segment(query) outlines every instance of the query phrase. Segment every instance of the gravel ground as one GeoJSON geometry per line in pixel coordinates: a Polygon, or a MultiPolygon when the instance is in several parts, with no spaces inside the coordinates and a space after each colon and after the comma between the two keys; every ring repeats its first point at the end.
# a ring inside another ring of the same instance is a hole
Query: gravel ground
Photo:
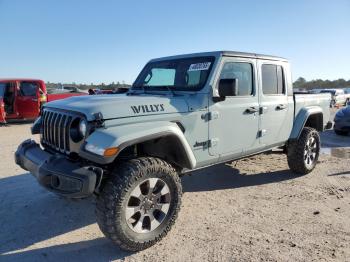
{"type": "Polygon", "coordinates": [[[94,198],[82,200],[66,200],[48,192],[39,186],[33,177],[16,165],[13,160],[13,153],[20,142],[31,136],[29,130],[30,124],[19,124],[0,128],[0,157],[2,165],[0,172],[0,261],[108,261],[113,260],[136,261],[276,261],[350,261],[350,162],[349,158],[350,152],[337,147],[350,146],[350,137],[337,137],[330,131],[322,134],[323,145],[330,148],[324,149],[316,169],[308,176],[296,176],[289,171],[285,156],[280,154],[264,154],[235,162],[230,165],[220,165],[183,177],[184,192],[181,212],[175,226],[164,240],[147,250],[135,254],[122,251],[109,242],[98,229],[94,213],[94,198]]]}

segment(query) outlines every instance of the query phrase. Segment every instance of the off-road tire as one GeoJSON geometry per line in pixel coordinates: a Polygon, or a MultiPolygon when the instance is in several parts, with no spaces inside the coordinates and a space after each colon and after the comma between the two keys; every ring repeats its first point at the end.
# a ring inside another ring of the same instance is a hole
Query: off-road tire
{"type": "Polygon", "coordinates": [[[309,173],[313,170],[317,163],[320,151],[320,137],[318,131],[312,128],[308,127],[304,127],[298,140],[292,142],[288,145],[287,156],[288,163],[290,170],[298,174],[304,175],[309,173]],[[311,165],[306,165],[305,155],[305,151],[307,147],[307,144],[310,138],[314,138],[316,143],[316,148],[315,152],[316,154],[313,160],[311,165]]]}
{"type": "Polygon", "coordinates": [[[140,157],[117,165],[110,178],[103,187],[101,194],[97,197],[96,210],[97,222],[101,230],[105,235],[108,238],[122,249],[130,251],[137,251],[145,249],[153,245],[160,240],[169,232],[177,217],[181,204],[182,188],[179,176],[173,167],[165,161],[158,158],[148,157],[140,157]],[[127,222],[125,213],[128,200],[133,189],[137,187],[143,181],[152,178],[158,178],[165,182],[170,190],[171,198],[168,212],[162,223],[153,231],[146,233],[135,233],[129,226],[127,222]]]}
{"type": "Polygon", "coordinates": [[[334,132],[338,135],[343,136],[345,136],[349,133],[346,131],[334,129],[334,132]]]}

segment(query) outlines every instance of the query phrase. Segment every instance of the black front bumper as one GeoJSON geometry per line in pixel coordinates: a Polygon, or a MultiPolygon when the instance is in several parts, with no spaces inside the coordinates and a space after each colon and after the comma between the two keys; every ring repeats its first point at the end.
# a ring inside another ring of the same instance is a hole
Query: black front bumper
{"type": "Polygon", "coordinates": [[[40,184],[52,192],[72,198],[81,198],[91,195],[99,185],[101,181],[103,172],[101,168],[90,166],[82,166],[81,163],[69,161],[64,155],[58,154],[51,154],[41,149],[39,145],[32,140],[26,140],[20,145],[15,153],[15,160],[17,164],[34,175],[40,184]]]}

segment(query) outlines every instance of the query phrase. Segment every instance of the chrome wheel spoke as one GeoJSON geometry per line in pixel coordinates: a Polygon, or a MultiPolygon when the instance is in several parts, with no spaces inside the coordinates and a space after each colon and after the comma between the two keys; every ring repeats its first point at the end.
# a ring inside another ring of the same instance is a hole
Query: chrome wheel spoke
{"type": "Polygon", "coordinates": [[[130,194],[127,205],[125,209],[125,215],[126,221],[130,229],[137,233],[146,233],[154,230],[161,225],[169,212],[171,196],[169,187],[161,178],[149,178],[142,181],[134,188],[130,194]]]}
{"type": "Polygon", "coordinates": [[[140,208],[138,207],[128,207],[130,206],[126,207],[125,216],[127,220],[128,220],[138,212],[140,212],[140,208]]]}
{"type": "Polygon", "coordinates": [[[143,224],[145,216],[141,216],[140,218],[135,225],[134,228],[136,232],[142,232],[143,230],[143,224]]]}
{"type": "Polygon", "coordinates": [[[136,198],[140,199],[140,198],[142,194],[141,190],[139,185],[131,192],[131,196],[136,198]]]}
{"type": "Polygon", "coordinates": [[[168,187],[164,185],[161,191],[160,190],[160,195],[163,196],[169,193],[170,193],[170,191],[168,187]]]}
{"type": "Polygon", "coordinates": [[[169,203],[164,203],[166,204],[162,204],[161,207],[161,211],[165,213],[166,214],[168,212],[170,205],[169,203]]]}
{"type": "Polygon", "coordinates": [[[148,191],[148,195],[151,195],[153,192],[156,185],[158,181],[158,179],[156,178],[150,178],[148,181],[148,187],[149,185],[148,191]]]}
{"type": "Polygon", "coordinates": [[[153,219],[151,219],[151,231],[158,227],[161,223],[162,222],[159,222],[153,215],[153,219]]]}
{"type": "Polygon", "coordinates": [[[304,151],[304,159],[305,165],[310,166],[312,166],[316,160],[317,153],[318,149],[318,145],[317,140],[315,137],[310,137],[307,141],[304,151]]]}

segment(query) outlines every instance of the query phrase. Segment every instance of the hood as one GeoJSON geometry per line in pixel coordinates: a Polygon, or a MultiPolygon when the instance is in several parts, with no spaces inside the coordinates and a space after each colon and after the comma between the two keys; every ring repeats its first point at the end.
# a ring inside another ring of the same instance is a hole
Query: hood
{"type": "Polygon", "coordinates": [[[94,120],[94,113],[102,113],[103,119],[110,119],[134,116],[154,115],[159,114],[165,114],[181,112],[188,112],[188,105],[184,97],[149,95],[147,94],[143,95],[132,95],[128,96],[124,94],[106,95],[100,95],[78,96],[67,98],[68,99],[56,100],[45,104],[45,107],[55,108],[83,113],[87,118],[88,121],[94,120]]]}

